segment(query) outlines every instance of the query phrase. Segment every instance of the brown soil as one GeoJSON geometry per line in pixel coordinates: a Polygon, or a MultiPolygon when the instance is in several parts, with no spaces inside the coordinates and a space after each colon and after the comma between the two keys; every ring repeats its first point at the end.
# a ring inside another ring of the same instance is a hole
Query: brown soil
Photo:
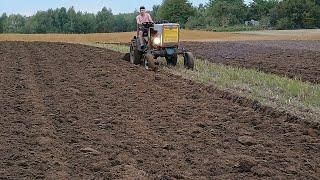
{"type": "Polygon", "coordinates": [[[261,41],[253,42],[246,41],[248,42],[187,42],[183,43],[184,47],[194,52],[196,57],[209,60],[216,63],[220,63],[237,67],[252,68],[263,71],[263,72],[272,73],[292,78],[296,78],[314,83],[320,83],[320,41],[261,41]]]}
{"type": "Polygon", "coordinates": [[[155,80],[154,73],[145,71],[142,67],[132,65],[120,60],[122,55],[108,50],[78,45],[55,43],[47,43],[1,42],[0,47],[0,129],[0,179],[116,179],[120,178],[163,179],[236,179],[279,178],[316,179],[320,178],[320,148],[319,125],[306,124],[291,116],[259,105],[259,104],[216,90],[212,87],[206,87],[163,72],[159,73],[160,79],[155,80]]]}

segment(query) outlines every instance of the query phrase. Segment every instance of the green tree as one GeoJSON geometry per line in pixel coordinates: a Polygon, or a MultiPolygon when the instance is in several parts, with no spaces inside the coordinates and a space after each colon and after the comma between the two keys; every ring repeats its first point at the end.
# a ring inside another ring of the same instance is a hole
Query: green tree
{"type": "Polygon", "coordinates": [[[48,31],[47,22],[48,24],[47,17],[47,13],[45,12],[38,12],[33,16],[29,17],[27,21],[26,20],[25,29],[24,27],[25,31],[23,32],[28,33],[47,33],[48,31]]]}
{"type": "Polygon", "coordinates": [[[59,28],[58,23],[56,17],[58,13],[58,11],[56,10],[50,9],[46,12],[47,26],[48,24],[47,31],[49,33],[55,33],[59,32],[59,28]]]}
{"type": "Polygon", "coordinates": [[[278,29],[282,30],[289,29],[293,29],[294,27],[294,23],[290,18],[284,17],[285,18],[281,18],[276,21],[277,22],[276,27],[278,29]]]}
{"type": "Polygon", "coordinates": [[[82,33],[92,33],[96,32],[96,18],[94,14],[90,13],[85,13],[80,15],[80,12],[77,13],[77,14],[79,18],[79,31],[77,32],[82,33]]]}
{"type": "MultiPolygon", "coordinates": [[[[78,33],[82,30],[79,30],[78,20],[78,16],[75,10],[74,11],[74,7],[72,7],[67,10],[67,21],[64,25],[63,27],[64,27],[65,32],[70,33],[78,33]]],[[[81,17],[81,14],[80,15],[81,17]]]]}
{"type": "Polygon", "coordinates": [[[25,33],[52,33],[57,31],[57,29],[54,25],[54,17],[52,16],[53,10],[49,9],[51,10],[45,11],[38,11],[35,15],[28,18],[25,25],[25,33]]]}
{"type": "Polygon", "coordinates": [[[189,18],[186,24],[186,28],[191,29],[202,29],[206,28],[208,24],[207,25],[208,19],[206,15],[206,7],[202,4],[201,4],[196,8],[196,11],[195,15],[189,18]]]}
{"type": "Polygon", "coordinates": [[[4,23],[7,17],[7,16],[4,12],[0,18],[0,33],[3,33],[4,31],[4,23]]]}
{"type": "Polygon", "coordinates": [[[66,25],[64,24],[68,23],[68,17],[66,8],[63,7],[59,9],[58,8],[55,19],[56,22],[60,33],[65,33],[67,32],[66,25]]]}
{"type": "Polygon", "coordinates": [[[25,17],[21,15],[11,15],[7,17],[4,22],[3,27],[5,33],[22,33],[24,32],[24,28],[26,21],[26,17],[25,17]]]}
{"type": "Polygon", "coordinates": [[[120,15],[115,15],[114,18],[114,27],[113,31],[118,32],[123,32],[127,31],[127,26],[125,16],[125,14],[118,14],[120,15]]]}
{"type": "Polygon", "coordinates": [[[136,25],[136,20],[135,18],[137,13],[127,13],[123,14],[119,14],[114,16],[115,23],[114,27],[114,31],[117,32],[122,32],[135,31],[137,26],[136,25]]]}
{"type": "Polygon", "coordinates": [[[194,15],[195,13],[195,9],[193,8],[191,3],[187,0],[163,0],[163,1],[157,12],[157,17],[158,17],[163,20],[167,20],[170,22],[179,23],[183,26],[188,20],[189,17],[194,15]]]}
{"type": "Polygon", "coordinates": [[[103,7],[101,11],[98,12],[96,17],[97,27],[97,32],[101,33],[112,32],[113,32],[114,26],[114,17],[112,13],[111,9],[107,9],[106,7],[103,7]]]}
{"type": "Polygon", "coordinates": [[[254,2],[250,3],[249,10],[248,19],[260,20],[265,17],[270,17],[271,15],[271,10],[275,8],[278,5],[279,1],[280,0],[254,0],[252,1],[254,2]]]}
{"type": "Polygon", "coordinates": [[[277,7],[276,12],[276,17],[277,21],[276,22],[278,26],[280,25],[283,27],[289,27],[282,25],[286,22],[292,24],[292,28],[309,28],[320,27],[319,21],[320,15],[320,6],[316,4],[316,0],[282,0],[277,7]]]}
{"type": "Polygon", "coordinates": [[[153,20],[161,20],[156,16],[158,16],[158,12],[160,7],[160,5],[154,5],[152,8],[152,10],[150,14],[152,16],[153,20]]]}
{"type": "Polygon", "coordinates": [[[207,6],[207,16],[212,19],[215,25],[222,26],[241,24],[244,22],[247,12],[246,6],[243,0],[210,0],[207,6]]]}
{"type": "Polygon", "coordinates": [[[129,13],[125,15],[125,22],[126,20],[127,27],[126,31],[136,31],[137,27],[136,21],[136,17],[138,13],[138,11],[134,11],[134,13],[129,13]]]}

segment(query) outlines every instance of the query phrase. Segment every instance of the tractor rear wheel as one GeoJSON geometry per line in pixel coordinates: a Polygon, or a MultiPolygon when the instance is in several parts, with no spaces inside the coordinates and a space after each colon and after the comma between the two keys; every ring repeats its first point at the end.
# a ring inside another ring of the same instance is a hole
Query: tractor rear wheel
{"type": "Polygon", "coordinates": [[[141,64],[142,53],[139,51],[138,50],[136,47],[131,44],[130,49],[130,62],[133,64],[137,65],[141,64]]]}
{"type": "Polygon", "coordinates": [[[186,52],[184,55],[184,64],[185,68],[193,70],[194,68],[194,57],[192,53],[190,52],[186,52]]]}
{"type": "Polygon", "coordinates": [[[165,56],[167,63],[167,65],[172,66],[176,66],[177,64],[178,56],[176,55],[172,55],[174,56],[166,57],[165,56]]]}

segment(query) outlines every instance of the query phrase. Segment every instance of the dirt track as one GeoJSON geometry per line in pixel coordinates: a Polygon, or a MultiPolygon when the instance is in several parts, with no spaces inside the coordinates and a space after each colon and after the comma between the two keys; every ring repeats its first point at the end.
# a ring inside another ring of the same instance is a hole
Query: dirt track
{"type": "Polygon", "coordinates": [[[136,177],[156,179],[208,179],[279,178],[316,179],[320,178],[320,149],[319,126],[306,125],[293,117],[259,106],[255,103],[238,98],[210,87],[205,87],[162,72],[160,80],[155,81],[153,72],[147,72],[141,68],[120,60],[120,54],[102,49],[90,47],[57,43],[39,43],[1,42],[0,47],[0,116],[0,179],[38,178],[77,179],[111,179],[136,177]]]}
{"type": "Polygon", "coordinates": [[[209,60],[213,62],[240,67],[257,69],[268,73],[272,73],[293,78],[297,77],[297,78],[314,83],[320,83],[320,41],[254,41],[250,42],[184,42],[183,45],[186,49],[193,51],[196,57],[209,60]]]}

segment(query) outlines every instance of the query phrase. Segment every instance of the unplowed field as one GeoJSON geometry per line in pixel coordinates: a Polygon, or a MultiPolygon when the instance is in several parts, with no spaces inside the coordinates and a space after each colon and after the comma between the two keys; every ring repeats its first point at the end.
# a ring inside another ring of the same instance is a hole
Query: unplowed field
{"type": "Polygon", "coordinates": [[[319,126],[304,123],[295,117],[260,106],[256,103],[217,90],[212,87],[206,87],[163,72],[159,73],[160,79],[155,80],[153,72],[147,72],[142,68],[120,60],[122,55],[108,50],[78,45],[54,43],[1,42],[0,47],[0,170],[0,179],[35,179],[39,178],[70,179],[115,179],[119,178],[164,179],[216,179],[279,178],[316,179],[320,178],[320,149],[319,126]]]}
{"type": "Polygon", "coordinates": [[[252,68],[268,73],[272,73],[292,78],[296,78],[315,83],[320,83],[320,41],[256,41],[248,42],[184,42],[183,45],[186,49],[190,49],[194,53],[196,57],[209,60],[216,63],[220,63],[237,67],[252,68]]]}
{"type": "MultiPolygon", "coordinates": [[[[280,30],[262,31],[236,32],[214,32],[194,30],[181,30],[180,35],[180,39],[183,41],[245,41],[250,40],[250,41],[273,40],[320,40],[320,29],[309,29],[307,30],[292,30],[284,31],[280,30]]],[[[102,43],[128,43],[132,37],[137,33],[135,32],[123,32],[119,33],[108,33],[86,34],[0,34],[0,41],[39,41],[52,42],[93,43],[99,42],[102,43]]]]}

